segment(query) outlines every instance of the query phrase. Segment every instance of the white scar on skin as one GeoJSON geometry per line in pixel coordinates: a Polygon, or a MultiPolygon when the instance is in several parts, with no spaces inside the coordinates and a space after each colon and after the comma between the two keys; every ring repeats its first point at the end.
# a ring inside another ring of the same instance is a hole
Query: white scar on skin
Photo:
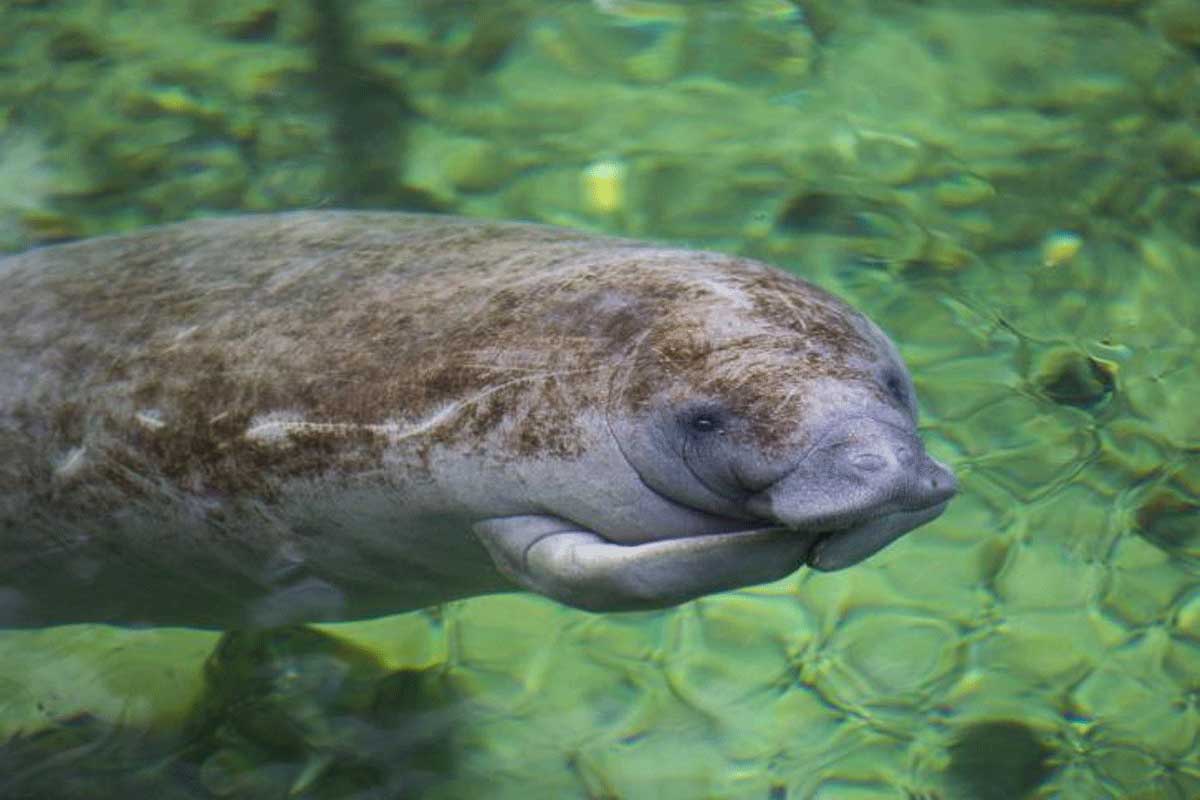
{"type": "Polygon", "coordinates": [[[85,455],[86,449],[81,446],[73,448],[66,453],[59,464],[55,467],[54,474],[55,478],[62,480],[68,480],[75,476],[83,469],[85,462],[85,455]]]}
{"type": "Polygon", "coordinates": [[[430,431],[445,422],[460,410],[462,404],[452,404],[439,410],[426,419],[407,425],[393,422],[373,424],[345,423],[327,423],[309,422],[291,415],[280,413],[268,414],[258,418],[244,434],[245,439],[261,444],[288,445],[291,434],[329,434],[340,435],[360,433],[372,433],[387,437],[389,441],[395,442],[430,431]]]}
{"type": "Polygon", "coordinates": [[[340,435],[370,433],[386,437],[392,444],[427,433],[450,421],[464,409],[494,393],[513,385],[539,380],[546,380],[595,371],[599,368],[568,370],[524,376],[488,388],[469,398],[445,405],[426,418],[409,423],[390,422],[380,423],[336,423],[311,422],[294,413],[274,412],[256,417],[243,435],[245,439],[256,443],[281,446],[290,444],[289,437],[293,434],[327,434],[340,435]]]}
{"type": "Polygon", "coordinates": [[[134,414],[134,418],[138,423],[151,430],[159,430],[165,427],[166,423],[162,418],[161,412],[155,409],[150,409],[137,412],[134,414]]]}

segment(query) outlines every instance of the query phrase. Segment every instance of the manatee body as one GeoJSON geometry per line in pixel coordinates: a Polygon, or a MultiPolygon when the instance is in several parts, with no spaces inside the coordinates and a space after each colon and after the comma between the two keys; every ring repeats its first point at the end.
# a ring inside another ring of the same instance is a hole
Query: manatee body
{"type": "Polygon", "coordinates": [[[778,579],[806,564],[829,571],[853,564],[941,512],[956,489],[953,474],[926,454],[915,432],[916,404],[911,379],[889,339],[863,315],[814,285],[754,261],[535,226],[394,213],[302,212],[198,221],[46,248],[0,260],[0,624],[10,626],[100,622],[230,628],[378,616],[483,593],[528,589],[573,606],[600,611],[664,607],[710,593],[778,579]]]}

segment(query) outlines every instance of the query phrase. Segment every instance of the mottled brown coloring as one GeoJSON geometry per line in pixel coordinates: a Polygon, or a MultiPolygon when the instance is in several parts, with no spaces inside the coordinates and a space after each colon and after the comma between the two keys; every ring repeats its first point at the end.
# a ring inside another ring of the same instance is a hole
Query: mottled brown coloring
{"type": "Polygon", "coordinates": [[[160,475],[190,492],[266,492],[265,475],[316,475],[376,463],[387,444],[385,435],[352,426],[414,425],[456,405],[457,411],[419,436],[418,450],[439,446],[477,449],[490,440],[492,455],[573,457],[581,453],[580,410],[605,408],[615,376],[625,376],[620,406],[633,412],[673,381],[725,398],[753,421],[764,447],[785,439],[804,400],[791,395],[797,373],[854,379],[876,355],[847,305],[795,277],[731,257],[664,249],[556,229],[394,214],[302,213],[282,216],[202,221],[21,256],[0,268],[0,285],[31,302],[0,307],[1,348],[23,372],[26,392],[0,398],[1,442],[46,442],[40,420],[52,420],[51,446],[58,452],[81,445],[104,449],[107,471],[160,475]],[[258,417],[275,412],[341,428],[292,431],[290,445],[250,441],[245,434],[258,417]],[[711,323],[744,319],[744,329],[712,337],[711,323]]]}

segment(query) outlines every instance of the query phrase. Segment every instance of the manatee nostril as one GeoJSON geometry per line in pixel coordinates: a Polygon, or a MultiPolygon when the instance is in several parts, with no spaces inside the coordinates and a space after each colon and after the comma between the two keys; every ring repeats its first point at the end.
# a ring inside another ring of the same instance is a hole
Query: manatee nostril
{"type": "Polygon", "coordinates": [[[926,476],[925,483],[931,495],[935,496],[939,501],[948,499],[957,493],[957,482],[951,473],[938,471],[926,476]]]}

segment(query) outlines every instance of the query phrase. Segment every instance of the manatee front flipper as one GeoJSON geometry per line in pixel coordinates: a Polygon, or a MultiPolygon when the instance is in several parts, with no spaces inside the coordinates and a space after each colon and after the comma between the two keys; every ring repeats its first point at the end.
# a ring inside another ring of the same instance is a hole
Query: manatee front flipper
{"type": "Polygon", "coordinates": [[[628,611],[668,607],[705,595],[780,579],[801,567],[813,543],[810,537],[776,528],[751,530],[655,541],[639,544],[617,544],[553,516],[530,515],[490,519],[477,523],[473,528],[503,574],[523,587],[575,607],[593,611],[628,611]]]}

